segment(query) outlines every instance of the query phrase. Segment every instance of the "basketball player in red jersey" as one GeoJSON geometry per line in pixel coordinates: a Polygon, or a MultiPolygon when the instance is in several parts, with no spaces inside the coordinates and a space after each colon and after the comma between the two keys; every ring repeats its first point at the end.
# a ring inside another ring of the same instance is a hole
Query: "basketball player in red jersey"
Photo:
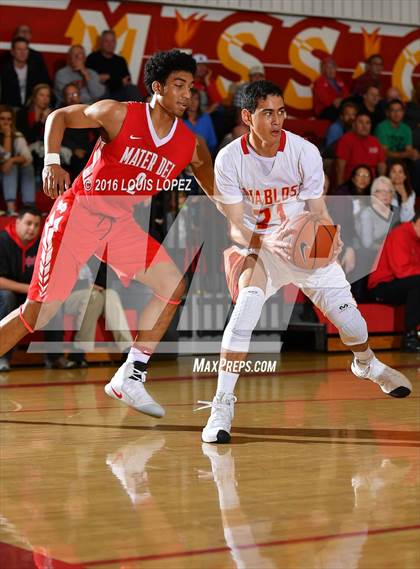
{"type": "MultiPolygon", "coordinates": [[[[238,370],[247,355],[253,330],[257,325],[265,300],[286,284],[293,283],[302,290],[339,330],[341,340],[355,354],[351,369],[357,377],[374,381],[387,394],[394,397],[407,397],[411,392],[411,383],[404,375],[380,362],[369,347],[367,326],[351,293],[350,286],[340,265],[334,260],[328,266],[309,271],[302,270],[285,261],[288,250],[288,220],[292,220],[306,209],[331,222],[323,195],[324,176],[321,157],[317,148],[306,140],[282,128],[285,117],[285,110],[282,92],[279,87],[269,81],[258,81],[248,86],[244,94],[242,120],[250,129],[250,133],[230,143],[219,152],[215,162],[216,197],[230,223],[230,236],[237,245],[225,251],[225,266],[229,289],[236,306],[224,331],[216,394],[212,402],[200,402],[211,408],[211,415],[201,437],[204,442],[224,443],[229,442],[235,402],[234,389],[239,376],[238,370]]],[[[340,248],[338,240],[335,253],[336,258],[340,248]]]]}
{"type": "Polygon", "coordinates": [[[150,104],[117,102],[113,100],[104,100],[91,105],[75,105],[56,110],[48,118],[45,134],[45,165],[43,173],[44,192],[56,201],[45,224],[27,300],[23,305],[0,322],[0,354],[4,354],[28,333],[45,325],[72,290],[80,269],[93,254],[102,259],[106,250],[106,261],[116,271],[123,283],[128,284],[133,278],[151,288],[154,295],[140,316],[139,333],[125,363],[120,368],[105,388],[106,394],[156,418],[164,415],[164,409],[153,400],[144,387],[148,359],[165,332],[176,310],[185,289],[183,277],[163,247],[137,225],[132,216],[133,206],[171,183],[189,163],[199,183],[209,195],[213,190],[213,169],[209,151],[179,119],[189,104],[196,66],[194,58],[178,50],[154,54],[145,66],[145,85],[154,96],[150,104]],[[65,128],[101,128],[101,135],[85,168],[69,188],[69,176],[60,166],[59,151],[65,128]]]}

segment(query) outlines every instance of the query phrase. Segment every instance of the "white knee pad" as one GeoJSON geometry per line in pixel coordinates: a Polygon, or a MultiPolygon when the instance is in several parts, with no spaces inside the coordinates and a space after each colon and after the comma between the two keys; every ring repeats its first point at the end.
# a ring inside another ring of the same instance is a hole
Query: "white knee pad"
{"type": "Polygon", "coordinates": [[[345,303],[335,307],[326,314],[330,321],[338,328],[341,340],[348,346],[356,345],[365,343],[368,338],[368,331],[366,322],[358,309],[355,305],[349,303],[345,303]]]}
{"type": "Polygon", "coordinates": [[[243,288],[239,293],[235,307],[223,335],[222,344],[223,349],[236,352],[248,352],[252,333],[259,320],[265,300],[265,294],[261,288],[253,286],[243,288]]]}

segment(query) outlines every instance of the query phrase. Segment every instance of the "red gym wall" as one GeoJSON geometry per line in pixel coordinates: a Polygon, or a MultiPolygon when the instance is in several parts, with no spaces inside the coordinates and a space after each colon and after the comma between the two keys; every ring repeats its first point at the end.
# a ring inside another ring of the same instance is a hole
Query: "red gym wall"
{"type": "Polygon", "coordinates": [[[64,63],[66,50],[73,43],[82,43],[88,52],[95,50],[98,34],[105,28],[114,28],[118,38],[118,50],[128,59],[133,79],[141,84],[142,68],[146,57],[155,51],[178,47],[206,54],[212,63],[213,73],[222,96],[227,94],[230,82],[247,79],[247,69],[258,64],[264,64],[268,78],[277,82],[283,87],[290,114],[301,117],[310,116],[312,107],[311,84],[319,74],[319,58],[328,53],[337,61],[340,73],[347,83],[363,71],[362,61],[370,54],[380,52],[385,60],[385,85],[397,85],[406,100],[411,97],[413,82],[420,79],[420,30],[414,27],[294,16],[267,15],[263,13],[197,9],[137,2],[110,2],[91,0],[71,0],[58,2],[53,8],[41,8],[41,2],[29,2],[33,7],[6,6],[7,0],[0,7],[0,48],[7,49],[13,32],[19,23],[29,23],[33,29],[33,47],[44,53],[52,73],[64,63]]]}

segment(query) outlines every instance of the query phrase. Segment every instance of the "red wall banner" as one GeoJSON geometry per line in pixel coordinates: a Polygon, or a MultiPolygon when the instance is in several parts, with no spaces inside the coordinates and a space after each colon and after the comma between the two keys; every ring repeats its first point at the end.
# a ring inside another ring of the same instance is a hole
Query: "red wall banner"
{"type": "Polygon", "coordinates": [[[111,2],[92,0],[65,0],[42,7],[42,2],[29,1],[25,7],[10,5],[4,0],[0,6],[0,48],[7,49],[14,30],[20,23],[30,24],[33,30],[33,47],[44,53],[52,73],[65,61],[65,53],[71,44],[82,43],[88,53],[96,48],[98,36],[103,29],[113,28],[118,38],[117,50],[128,60],[133,80],[141,85],[142,70],[145,61],[153,52],[177,47],[208,55],[220,94],[228,96],[230,83],[247,79],[249,67],[260,64],[265,67],[267,77],[283,86],[289,112],[297,116],[310,116],[312,107],[311,83],[318,77],[320,59],[328,53],[337,61],[340,75],[349,86],[354,78],[363,72],[363,60],[373,53],[380,53],[385,59],[384,83],[398,88],[406,101],[411,97],[414,82],[420,80],[420,30],[414,27],[385,25],[323,18],[308,18],[265,14],[261,13],[189,8],[145,3],[111,2]]]}

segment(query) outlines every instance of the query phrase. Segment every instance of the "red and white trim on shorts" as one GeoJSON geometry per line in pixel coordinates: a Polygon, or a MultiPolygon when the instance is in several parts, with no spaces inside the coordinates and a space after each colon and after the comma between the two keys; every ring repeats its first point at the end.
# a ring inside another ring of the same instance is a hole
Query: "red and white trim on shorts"
{"type": "Polygon", "coordinates": [[[53,246],[53,240],[54,234],[58,231],[60,223],[68,206],[63,200],[61,203],[58,203],[54,212],[48,219],[44,228],[43,237],[41,243],[41,252],[38,275],[38,281],[39,295],[42,301],[45,298],[50,278],[52,266],[53,246]]]}

